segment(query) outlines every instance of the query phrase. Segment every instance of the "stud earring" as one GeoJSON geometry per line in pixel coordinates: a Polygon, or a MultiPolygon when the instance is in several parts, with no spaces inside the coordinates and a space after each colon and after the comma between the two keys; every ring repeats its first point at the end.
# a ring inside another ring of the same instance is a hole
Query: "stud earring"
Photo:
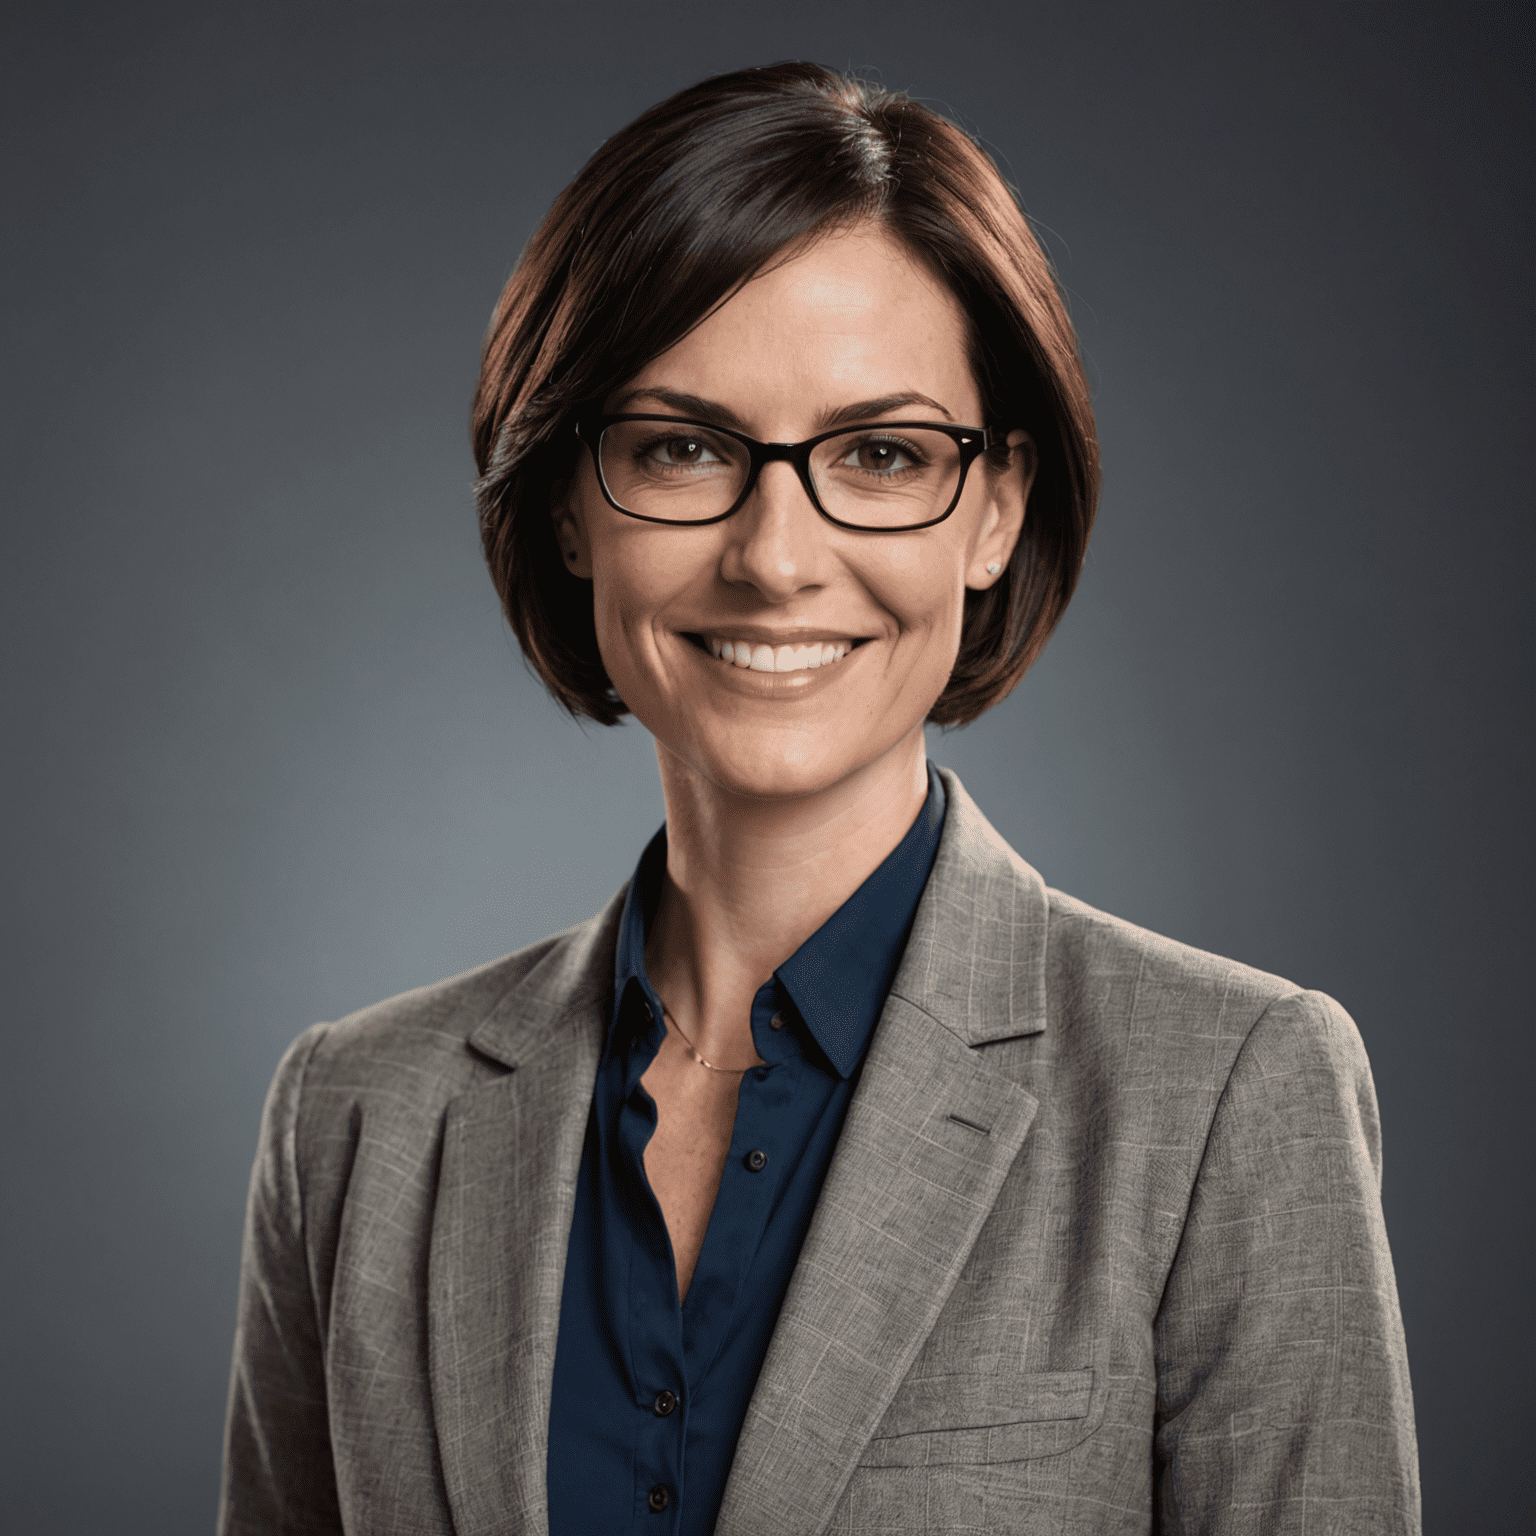
{"type": "Polygon", "coordinates": [[[988,574],[995,576],[1002,570],[1002,564],[996,561],[987,563],[986,568],[988,574]]]}

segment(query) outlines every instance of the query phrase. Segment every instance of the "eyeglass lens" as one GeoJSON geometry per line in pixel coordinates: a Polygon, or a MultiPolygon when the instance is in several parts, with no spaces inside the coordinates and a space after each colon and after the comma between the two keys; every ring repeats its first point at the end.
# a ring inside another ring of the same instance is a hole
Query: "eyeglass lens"
{"type": "MultiPolygon", "coordinates": [[[[811,451],[810,474],[823,510],[840,521],[871,528],[892,529],[929,522],[948,508],[962,472],[959,445],[944,432],[904,427],[888,430],[865,427],[825,440],[811,451]]],[[[600,464],[610,495],[624,510],[664,521],[697,522],[721,516],[739,499],[750,471],[750,453],[742,442],[702,425],[626,420],[607,426],[600,441],[600,464]]]]}

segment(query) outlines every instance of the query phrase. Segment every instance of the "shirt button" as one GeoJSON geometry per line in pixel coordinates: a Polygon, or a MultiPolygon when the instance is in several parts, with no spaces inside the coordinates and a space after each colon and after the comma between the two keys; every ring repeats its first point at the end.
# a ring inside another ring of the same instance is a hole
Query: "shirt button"
{"type": "Polygon", "coordinates": [[[672,1391],[664,1389],[656,1395],[653,1405],[654,1414],[664,1417],[670,1415],[677,1407],[678,1399],[672,1391]]]}
{"type": "Polygon", "coordinates": [[[787,1022],[782,1012],[777,1010],[772,1016],[770,1020],[770,1027],[775,1030],[780,1030],[784,1028],[787,1022]]]}
{"type": "Polygon", "coordinates": [[[765,1168],[769,1160],[766,1152],[761,1149],[753,1149],[746,1154],[744,1161],[747,1168],[753,1172],[758,1172],[765,1168]]]}
{"type": "Polygon", "coordinates": [[[668,1508],[670,1501],[669,1489],[664,1485],[658,1483],[649,1490],[647,1501],[650,1512],[660,1513],[668,1508]]]}

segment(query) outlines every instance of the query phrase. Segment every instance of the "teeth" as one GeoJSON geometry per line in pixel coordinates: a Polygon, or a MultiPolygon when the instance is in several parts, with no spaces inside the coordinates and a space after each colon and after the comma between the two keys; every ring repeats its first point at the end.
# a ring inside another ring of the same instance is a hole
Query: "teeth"
{"type": "Polygon", "coordinates": [[[763,644],[710,638],[707,643],[711,653],[725,663],[762,672],[786,673],[829,665],[845,656],[849,648],[848,642],[815,642],[799,646],[782,645],[776,648],[763,644]]]}

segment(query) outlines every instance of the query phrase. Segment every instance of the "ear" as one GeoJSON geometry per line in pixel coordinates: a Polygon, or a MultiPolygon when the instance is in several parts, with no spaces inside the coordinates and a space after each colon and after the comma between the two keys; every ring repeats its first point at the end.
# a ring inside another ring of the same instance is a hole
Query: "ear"
{"type": "Polygon", "coordinates": [[[558,546],[567,571],[574,576],[586,580],[592,580],[592,569],[589,546],[576,504],[574,492],[575,481],[554,481],[550,494],[550,513],[558,546]]]}
{"type": "Polygon", "coordinates": [[[966,586],[973,590],[986,590],[1001,580],[1008,567],[1024,524],[1028,498],[1036,474],[1038,457],[1033,440],[1021,429],[1014,429],[1006,439],[1010,453],[1007,465],[997,470],[983,461],[988,489],[988,500],[966,570],[966,586]]]}

